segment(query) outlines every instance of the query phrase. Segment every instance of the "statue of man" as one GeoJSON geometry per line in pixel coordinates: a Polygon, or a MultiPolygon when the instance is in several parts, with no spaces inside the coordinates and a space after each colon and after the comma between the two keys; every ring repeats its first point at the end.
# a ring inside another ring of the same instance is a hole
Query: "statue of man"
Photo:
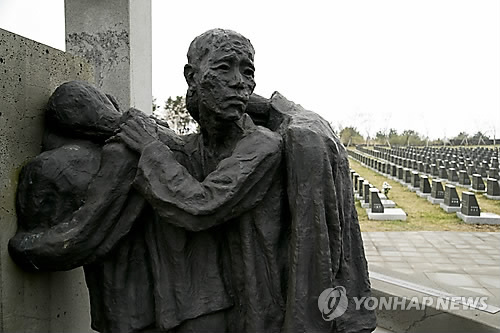
{"type": "Polygon", "coordinates": [[[24,267],[42,269],[68,269],[83,264],[90,293],[93,328],[102,332],[162,331],[167,332],[351,332],[372,331],[375,327],[374,312],[355,308],[354,297],[370,296],[370,287],[349,177],[346,154],[328,124],[318,116],[288,101],[276,92],[269,101],[254,94],[254,50],[249,40],[231,30],[213,29],[199,36],[191,43],[184,72],[188,84],[187,109],[200,126],[200,133],[180,137],[163,128],[137,110],[129,110],[121,119],[120,131],[101,148],[100,166],[90,182],[86,199],[80,209],[43,230],[21,230],[10,243],[12,256],[24,267]],[[345,312],[337,318],[324,318],[324,309],[318,309],[318,297],[326,288],[343,287],[348,299],[345,312]]]}

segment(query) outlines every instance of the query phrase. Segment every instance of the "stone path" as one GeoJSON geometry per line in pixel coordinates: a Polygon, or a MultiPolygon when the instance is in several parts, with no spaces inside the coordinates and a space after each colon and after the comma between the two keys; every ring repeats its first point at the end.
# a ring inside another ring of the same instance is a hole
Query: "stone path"
{"type": "Polygon", "coordinates": [[[416,232],[364,232],[363,236],[366,255],[370,271],[410,282],[429,288],[435,289],[458,296],[488,296],[487,304],[496,307],[500,307],[500,233],[486,232],[447,232],[420,231],[416,232]]]}

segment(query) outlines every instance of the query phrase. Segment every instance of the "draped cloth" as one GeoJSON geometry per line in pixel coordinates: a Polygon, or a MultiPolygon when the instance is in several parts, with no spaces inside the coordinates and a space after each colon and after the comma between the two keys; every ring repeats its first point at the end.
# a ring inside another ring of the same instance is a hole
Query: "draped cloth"
{"type": "Polygon", "coordinates": [[[356,309],[354,297],[371,297],[369,277],[354,199],[346,150],[328,123],[317,114],[289,101],[279,93],[275,93],[270,100],[270,109],[269,126],[282,135],[284,143],[284,162],[286,166],[286,190],[290,214],[291,232],[290,242],[288,246],[289,254],[285,320],[283,328],[283,332],[351,332],[370,331],[376,328],[376,319],[374,311],[362,308],[356,309]],[[346,312],[331,322],[324,322],[318,310],[317,299],[323,290],[341,285],[347,290],[348,304],[346,312]]]}
{"type": "MultiPolygon", "coordinates": [[[[90,294],[92,327],[101,332],[172,331],[188,322],[215,313],[223,313],[227,332],[353,332],[374,330],[375,312],[356,308],[352,297],[370,297],[370,284],[354,202],[346,152],[326,121],[275,93],[270,100],[259,100],[259,111],[265,110],[266,117],[252,113],[252,104],[243,120],[244,135],[230,156],[219,163],[215,170],[208,169],[201,135],[197,134],[173,139],[168,133],[146,147],[139,158],[120,143],[106,144],[101,150],[82,145],[76,147],[85,154],[71,157],[99,161],[89,177],[85,200],[69,213],[58,214],[58,220],[39,225],[20,219],[18,232],[9,243],[10,254],[17,263],[28,270],[67,270],[83,265],[90,294]],[[323,321],[316,301],[323,290],[336,286],[345,286],[349,302],[346,313],[332,321],[323,321]]],[[[27,189],[19,192],[18,202],[30,187],[30,179],[41,173],[55,183],[77,167],[66,168],[52,176],[46,169],[55,163],[66,165],[70,162],[64,146],[41,154],[22,171],[20,181],[27,189]]],[[[22,207],[30,206],[29,199],[22,207]]]]}

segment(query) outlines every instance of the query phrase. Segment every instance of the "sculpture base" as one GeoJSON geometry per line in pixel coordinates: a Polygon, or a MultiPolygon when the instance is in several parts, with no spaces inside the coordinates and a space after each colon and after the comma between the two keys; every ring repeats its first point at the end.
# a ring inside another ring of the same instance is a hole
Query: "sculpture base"
{"type": "Polygon", "coordinates": [[[471,224],[487,224],[496,225],[500,224],[500,215],[495,214],[493,213],[481,212],[480,216],[469,216],[464,214],[460,212],[456,212],[457,216],[458,217],[463,221],[466,223],[471,224]]]}
{"type": "Polygon", "coordinates": [[[427,200],[433,204],[439,204],[444,203],[444,198],[442,199],[435,198],[431,196],[427,197],[427,200]]]}
{"type": "Polygon", "coordinates": [[[385,210],[384,208],[384,213],[373,213],[372,214],[371,209],[367,209],[368,218],[369,220],[388,221],[406,221],[407,216],[405,212],[400,208],[386,208],[385,210]]]}
{"type": "Polygon", "coordinates": [[[419,187],[415,187],[410,185],[409,187],[408,185],[408,189],[412,192],[417,192],[419,191],[419,187]]]}
{"type": "Polygon", "coordinates": [[[395,208],[396,206],[394,201],[390,200],[385,200],[381,199],[381,202],[385,209],[386,208],[395,208]]]}
{"type": "Polygon", "coordinates": [[[430,197],[431,194],[429,193],[424,193],[420,191],[417,191],[416,194],[420,197],[425,199],[429,197],[430,197]]]}
{"type": "Polygon", "coordinates": [[[500,196],[496,196],[487,194],[484,194],[485,197],[492,200],[500,200],[500,196]]]}
{"type": "Polygon", "coordinates": [[[455,213],[460,211],[461,209],[461,207],[459,206],[449,206],[443,203],[440,203],[440,206],[445,212],[450,213],[455,213]]]}

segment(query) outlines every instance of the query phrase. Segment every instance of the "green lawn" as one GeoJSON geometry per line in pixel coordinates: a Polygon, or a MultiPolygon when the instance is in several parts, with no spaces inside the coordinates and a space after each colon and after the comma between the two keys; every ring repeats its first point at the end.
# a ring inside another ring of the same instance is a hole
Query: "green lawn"
{"type": "MultiPolygon", "coordinates": [[[[404,186],[399,183],[389,179],[363,166],[358,162],[350,158],[349,160],[351,168],[376,187],[381,191],[383,182],[387,181],[392,187],[388,195],[389,199],[395,201],[396,205],[404,210],[408,215],[406,221],[369,221],[365,210],[361,208],[359,202],[356,203],[360,225],[362,231],[416,231],[420,230],[433,231],[491,231],[500,232],[500,225],[470,225],[463,222],[453,213],[448,214],[437,205],[433,205],[425,199],[419,197],[404,186]]],[[[482,211],[500,214],[500,201],[496,201],[488,199],[482,195],[476,195],[479,204],[482,211]]],[[[457,191],[460,196],[463,189],[457,186],[457,191]]]]}

